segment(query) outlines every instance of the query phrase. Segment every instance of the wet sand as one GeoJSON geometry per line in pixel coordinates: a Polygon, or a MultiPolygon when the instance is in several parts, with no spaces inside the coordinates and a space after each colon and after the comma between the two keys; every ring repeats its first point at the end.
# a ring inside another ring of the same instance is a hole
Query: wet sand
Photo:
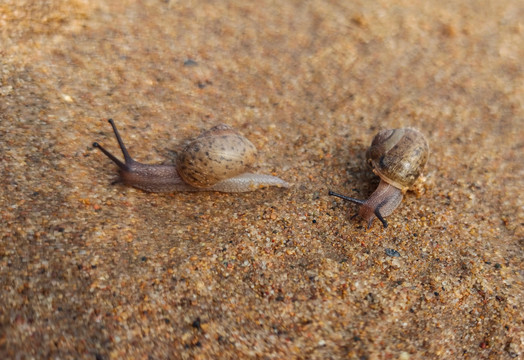
{"type": "Polygon", "coordinates": [[[123,359],[510,359],[524,356],[524,193],[524,68],[524,5],[518,0],[486,1],[459,4],[453,1],[297,1],[229,2],[123,1],[117,5],[101,1],[50,1],[43,5],[7,0],[0,5],[0,328],[0,358],[123,359]],[[254,143],[259,152],[255,172],[277,175],[294,185],[289,189],[265,189],[243,194],[201,193],[151,194],[115,183],[117,167],[91,145],[95,140],[120,156],[108,122],[111,116],[116,122],[133,157],[147,163],[172,163],[182,146],[205,129],[222,122],[235,127],[254,143]],[[390,225],[385,230],[377,220],[368,231],[363,220],[350,218],[358,208],[327,195],[329,189],[365,200],[379,183],[365,164],[365,150],[380,128],[417,127],[429,140],[431,152],[421,193],[408,192],[399,208],[387,218],[390,225]]]}

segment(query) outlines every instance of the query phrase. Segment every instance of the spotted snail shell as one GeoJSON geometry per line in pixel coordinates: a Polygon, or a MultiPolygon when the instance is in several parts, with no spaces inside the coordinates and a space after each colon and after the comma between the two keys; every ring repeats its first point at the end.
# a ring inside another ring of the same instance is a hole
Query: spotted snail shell
{"type": "Polygon", "coordinates": [[[230,178],[245,172],[250,167],[255,163],[257,151],[254,145],[247,139],[238,133],[229,126],[224,124],[220,124],[203,133],[186,146],[183,151],[179,154],[177,161],[177,170],[181,178],[187,183],[194,187],[203,188],[213,185],[219,181],[230,178]]]}

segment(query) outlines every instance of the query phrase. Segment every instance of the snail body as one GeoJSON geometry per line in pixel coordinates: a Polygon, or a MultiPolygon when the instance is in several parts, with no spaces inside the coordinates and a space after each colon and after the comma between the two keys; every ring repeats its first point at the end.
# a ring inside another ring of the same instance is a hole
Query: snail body
{"type": "Polygon", "coordinates": [[[120,177],[123,183],[148,192],[203,191],[236,192],[252,191],[262,187],[274,186],[281,187],[289,187],[288,183],[277,177],[269,175],[246,173],[247,169],[252,166],[256,158],[256,148],[251,142],[227,125],[223,124],[218,125],[205,132],[189,143],[177,157],[176,166],[170,165],[155,165],[139,163],[130,156],[112,119],[109,120],[124,157],[124,163],[96,142],[92,145],[101,151],[119,167],[120,177]]]}
{"type": "Polygon", "coordinates": [[[373,172],[381,178],[379,185],[367,201],[363,201],[329,191],[330,195],[336,196],[360,205],[358,215],[367,221],[369,229],[375,217],[379,219],[385,228],[389,225],[384,218],[392,213],[402,201],[403,195],[416,181],[420,177],[429,156],[429,147],[426,138],[418,130],[410,128],[381,130],[374,138],[366,154],[366,159],[373,172]]]}

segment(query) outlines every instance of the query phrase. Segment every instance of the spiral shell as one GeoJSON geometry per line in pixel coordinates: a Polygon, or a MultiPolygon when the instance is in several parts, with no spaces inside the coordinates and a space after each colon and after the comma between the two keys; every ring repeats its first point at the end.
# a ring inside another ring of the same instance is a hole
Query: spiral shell
{"type": "Polygon", "coordinates": [[[245,172],[255,161],[257,152],[255,147],[252,143],[229,126],[224,124],[220,124],[203,133],[185,147],[183,151],[179,154],[177,161],[177,170],[180,176],[184,181],[192,186],[199,188],[209,187],[222,180],[230,178],[245,172]]]}
{"type": "Polygon", "coordinates": [[[393,129],[380,131],[374,138],[371,145],[366,154],[367,161],[373,172],[383,180],[401,190],[405,191],[413,185],[422,172],[429,156],[429,145],[424,135],[417,130],[410,128],[404,128],[400,129],[393,129]]]}

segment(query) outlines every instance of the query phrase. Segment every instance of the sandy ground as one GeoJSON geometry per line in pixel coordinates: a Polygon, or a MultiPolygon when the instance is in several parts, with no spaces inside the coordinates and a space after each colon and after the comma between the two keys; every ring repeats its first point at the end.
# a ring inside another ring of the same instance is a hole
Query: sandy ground
{"type": "Polygon", "coordinates": [[[524,356],[524,163],[524,5],[521,0],[435,1],[258,1],[254,2],[170,1],[1,1],[0,7],[0,359],[341,359],[510,359],[524,356]],[[242,194],[202,193],[152,194],[113,183],[117,168],[91,145],[95,140],[117,153],[117,144],[106,121],[110,116],[116,121],[134,157],[146,163],[171,163],[184,142],[221,121],[239,129],[260,151],[255,171],[280,176],[294,185],[289,189],[268,189],[242,194]],[[423,194],[408,193],[384,230],[377,221],[369,231],[361,219],[349,219],[357,207],[326,195],[329,189],[365,199],[379,183],[366,166],[364,152],[378,129],[414,126],[427,135],[431,148],[423,194]]]}

